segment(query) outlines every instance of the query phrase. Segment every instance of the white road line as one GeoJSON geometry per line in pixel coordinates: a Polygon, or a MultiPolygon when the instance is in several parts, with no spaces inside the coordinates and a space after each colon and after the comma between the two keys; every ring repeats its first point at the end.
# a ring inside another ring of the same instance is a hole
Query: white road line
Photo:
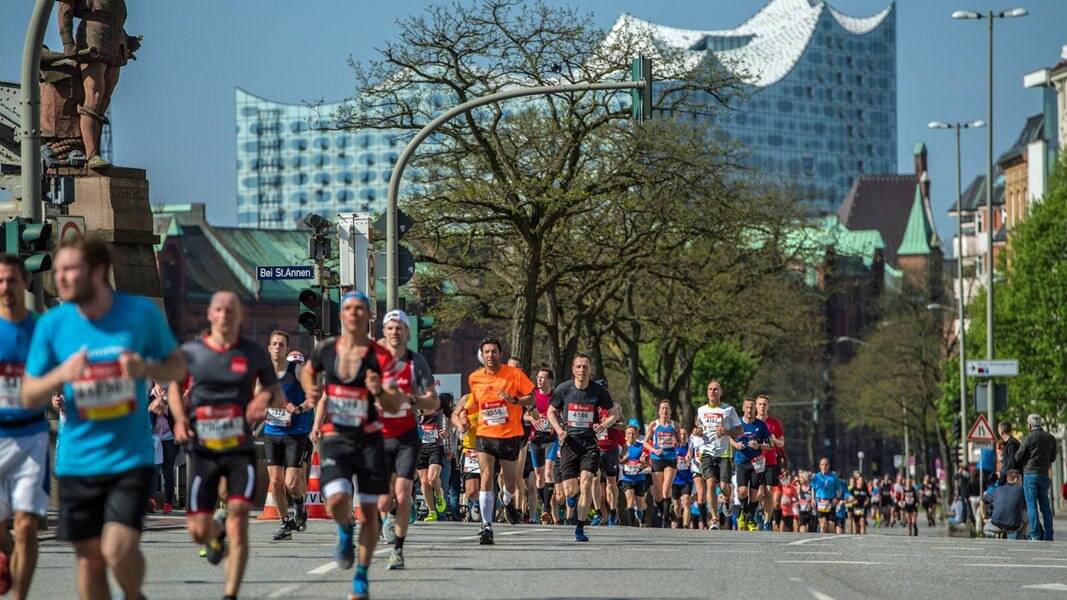
{"type": "Polygon", "coordinates": [[[283,587],[268,595],[269,598],[280,598],[287,595],[300,589],[300,586],[296,585],[289,586],[283,587]]]}
{"type": "Polygon", "coordinates": [[[974,564],[962,564],[958,566],[971,567],[981,567],[986,568],[990,567],[1005,568],[1019,568],[1042,569],[1067,569],[1067,565],[1045,565],[1023,564],[1017,564],[1013,565],[1009,564],[979,563],[974,564]]]}
{"type": "Polygon", "coordinates": [[[835,599],[828,595],[813,589],[809,588],[808,592],[809,591],[816,600],[833,600],[835,599]]]}
{"type": "Polygon", "coordinates": [[[337,563],[332,561],[321,566],[308,571],[308,574],[316,575],[320,575],[328,573],[338,568],[337,563]]]}
{"type": "MultiPolygon", "coordinates": [[[[505,532],[498,534],[494,532],[494,537],[499,536],[515,535],[536,532],[542,532],[553,531],[556,529],[544,528],[538,528],[536,529],[523,529],[505,532]]],[[[461,541],[478,540],[480,536],[475,535],[473,536],[467,536],[456,538],[456,539],[461,541]]]]}
{"type": "Polygon", "coordinates": [[[801,545],[817,541],[825,541],[830,540],[835,538],[829,536],[821,536],[817,537],[812,537],[791,542],[785,544],[789,546],[794,546],[801,545]]]}
{"type": "Polygon", "coordinates": [[[1025,589],[1033,589],[1053,591],[1067,591],[1067,584],[1059,583],[1053,583],[1049,584],[1045,584],[1027,585],[1021,586],[1025,589]]]}
{"type": "Polygon", "coordinates": [[[838,555],[842,554],[841,552],[819,551],[786,551],[785,554],[793,556],[806,555],[838,555]]]}
{"type": "MultiPolygon", "coordinates": [[[[778,564],[826,564],[849,565],[888,565],[894,563],[870,561],[850,561],[828,560],[780,560],[775,562],[778,564]]],[[[996,565],[988,565],[992,567],[996,565]]]]}

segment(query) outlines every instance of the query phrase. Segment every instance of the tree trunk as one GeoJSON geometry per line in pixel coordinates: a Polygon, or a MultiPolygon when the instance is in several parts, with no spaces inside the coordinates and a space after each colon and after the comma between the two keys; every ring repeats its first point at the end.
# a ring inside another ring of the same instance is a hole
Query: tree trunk
{"type": "Polygon", "coordinates": [[[536,314],[538,299],[536,295],[541,267],[542,250],[540,241],[535,238],[525,243],[525,259],[522,270],[523,277],[520,281],[520,285],[517,295],[512,320],[512,348],[510,356],[518,358],[525,369],[528,367],[532,360],[536,321],[536,314]]]}
{"type": "Polygon", "coordinates": [[[564,360],[561,336],[560,312],[558,300],[554,288],[545,293],[547,321],[546,333],[549,340],[549,352],[553,373],[557,381],[562,381],[562,372],[564,360]]]}

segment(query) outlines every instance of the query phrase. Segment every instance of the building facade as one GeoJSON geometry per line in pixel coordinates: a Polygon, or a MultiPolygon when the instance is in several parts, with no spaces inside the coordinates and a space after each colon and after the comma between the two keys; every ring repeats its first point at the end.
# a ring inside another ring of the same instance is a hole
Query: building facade
{"type": "Polygon", "coordinates": [[[874,15],[860,18],[846,15],[823,2],[804,0],[773,0],[737,29],[704,31],[666,27],[623,15],[614,27],[648,28],[657,43],[697,55],[712,55],[750,84],[752,95],[716,125],[751,149],[750,164],[770,179],[797,187],[803,197],[810,200],[816,212],[830,214],[838,209],[857,176],[866,173],[897,173],[896,92],[896,40],[895,7],[891,4],[874,15]]]}

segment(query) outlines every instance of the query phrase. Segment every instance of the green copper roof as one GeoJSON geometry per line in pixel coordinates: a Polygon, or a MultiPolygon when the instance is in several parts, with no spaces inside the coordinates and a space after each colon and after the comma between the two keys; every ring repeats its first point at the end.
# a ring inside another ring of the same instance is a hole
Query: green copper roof
{"type": "Polygon", "coordinates": [[[914,200],[901,243],[897,251],[898,256],[931,254],[934,238],[933,226],[927,217],[927,212],[923,202],[920,187],[917,183],[914,200]]]}
{"type": "Polygon", "coordinates": [[[915,146],[913,152],[914,155],[920,155],[926,152],[926,148],[924,142],[918,141],[915,146]]]}

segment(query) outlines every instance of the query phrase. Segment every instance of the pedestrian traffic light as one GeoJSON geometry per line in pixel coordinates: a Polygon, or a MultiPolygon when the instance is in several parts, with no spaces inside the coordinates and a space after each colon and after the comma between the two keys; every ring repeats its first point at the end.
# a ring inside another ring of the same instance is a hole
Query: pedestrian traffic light
{"type": "Polygon", "coordinates": [[[652,100],[652,59],[643,56],[633,59],[631,81],[643,81],[646,85],[641,89],[634,89],[631,93],[632,100],[631,111],[631,117],[635,120],[651,120],[653,107],[652,100]]]}
{"type": "Polygon", "coordinates": [[[33,223],[21,218],[17,218],[7,221],[3,226],[6,252],[21,257],[28,273],[34,274],[50,270],[52,260],[47,248],[51,240],[52,228],[51,223],[33,223]]]}
{"type": "Polygon", "coordinates": [[[959,441],[963,439],[962,430],[962,426],[961,422],[958,418],[954,418],[952,424],[953,440],[959,441]]]}
{"type": "Polygon", "coordinates": [[[312,333],[320,329],[321,321],[320,314],[321,316],[322,298],[321,293],[313,289],[308,288],[300,291],[298,298],[300,306],[300,312],[298,320],[301,330],[312,333]]]}
{"type": "Polygon", "coordinates": [[[409,318],[411,330],[408,345],[409,349],[415,352],[419,352],[431,349],[435,343],[435,339],[430,331],[435,321],[434,317],[413,315],[409,318]]]}

